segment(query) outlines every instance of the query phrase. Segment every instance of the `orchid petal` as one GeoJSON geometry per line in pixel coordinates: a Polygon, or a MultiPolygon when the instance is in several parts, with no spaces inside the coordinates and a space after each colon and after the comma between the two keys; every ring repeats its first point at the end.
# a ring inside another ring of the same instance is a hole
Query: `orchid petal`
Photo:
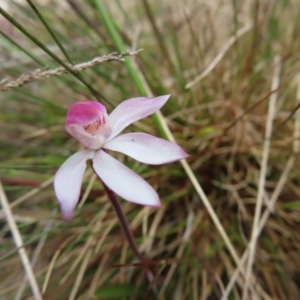
{"type": "Polygon", "coordinates": [[[142,133],[130,133],[128,134],[120,135],[107,142],[103,146],[103,148],[123,153],[143,163],[156,165],[161,164],[168,163],[186,158],[188,156],[184,150],[179,146],[175,143],[170,142],[163,139],[158,138],[148,134],[142,133]]]}
{"type": "Polygon", "coordinates": [[[79,199],[80,192],[81,188],[83,175],[86,167],[86,161],[93,158],[95,152],[90,150],[85,150],[76,153],[69,157],[65,162],[59,169],[55,175],[54,180],[54,188],[61,210],[63,220],[67,221],[72,217],[74,209],[79,199]]]}
{"type": "Polygon", "coordinates": [[[142,97],[134,98],[124,101],[115,108],[109,116],[109,120],[112,131],[108,139],[109,140],[116,136],[118,134],[126,127],[132,123],[141,119],[159,110],[166,102],[171,95],[164,95],[166,96],[152,97],[142,97]]]}
{"type": "Polygon", "coordinates": [[[152,206],[156,207],[160,206],[160,201],[158,196],[155,190],[143,179],[138,175],[121,163],[106,153],[102,150],[96,151],[93,161],[93,167],[96,173],[107,186],[113,191],[120,196],[126,200],[143,205],[152,206]]]}

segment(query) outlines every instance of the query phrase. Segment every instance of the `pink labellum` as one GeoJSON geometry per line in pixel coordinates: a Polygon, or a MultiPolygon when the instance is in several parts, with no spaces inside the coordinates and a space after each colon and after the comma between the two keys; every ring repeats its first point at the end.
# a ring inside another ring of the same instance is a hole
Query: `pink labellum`
{"type": "Polygon", "coordinates": [[[85,125],[96,120],[99,116],[104,115],[108,116],[107,115],[105,106],[98,102],[94,101],[87,101],[83,102],[79,102],[75,103],[69,108],[66,119],[66,127],[70,126],[71,125],[85,125]]]}
{"type": "Polygon", "coordinates": [[[77,139],[88,148],[93,150],[100,149],[107,138],[111,133],[111,128],[109,124],[108,115],[107,115],[105,106],[99,103],[94,101],[88,102],[79,102],[72,105],[69,110],[67,115],[66,122],[66,128],[69,133],[77,139]]]}

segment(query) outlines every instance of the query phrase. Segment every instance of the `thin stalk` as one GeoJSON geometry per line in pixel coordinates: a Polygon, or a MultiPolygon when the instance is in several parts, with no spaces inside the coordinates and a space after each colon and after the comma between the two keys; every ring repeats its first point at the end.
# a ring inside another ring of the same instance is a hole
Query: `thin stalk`
{"type": "Polygon", "coordinates": [[[87,87],[90,91],[97,99],[100,97],[106,100],[100,93],[94,90],[92,86],[83,79],[78,73],[74,71],[47,47],[34,36],[30,33],[18,22],[10,15],[3,9],[0,6],[0,14],[1,14],[11,23],[26,36],[57,62],[61,65],[66,69],[75,77],[87,87]]]}
{"type": "Polygon", "coordinates": [[[55,42],[65,56],[68,60],[70,64],[73,64],[73,62],[65,49],[62,44],[56,36],[51,28],[47,23],[42,15],[37,8],[32,2],[31,0],[27,0],[27,2],[38,17],[44,26],[55,42]]]}
{"type": "Polygon", "coordinates": [[[42,65],[40,66],[45,66],[44,62],[34,55],[21,46],[10,37],[6,34],[0,30],[0,34],[12,44],[17,48],[23,52],[27,55],[34,61],[38,64],[42,65]]]}
{"type": "Polygon", "coordinates": [[[114,192],[110,189],[102,182],[102,183],[110,201],[117,215],[127,240],[131,249],[137,258],[141,261],[145,261],[145,259],[140,253],[136,245],[131,231],[128,223],[121,206],[114,192]]]}
{"type": "MultiPolygon", "coordinates": [[[[47,63],[41,60],[36,56],[32,53],[28,51],[3,32],[0,29],[0,34],[5,38],[14,46],[18,49],[25,53],[28,56],[34,61],[38,64],[42,66],[44,68],[48,68],[49,66],[53,67],[52,63],[48,62],[47,63]]],[[[70,87],[78,93],[81,93],[81,90],[77,88],[77,86],[73,84],[71,87],[66,81],[60,77],[58,77],[59,80],[65,84],[70,88],[70,87]]],[[[32,93],[31,96],[32,98],[32,93]]]]}

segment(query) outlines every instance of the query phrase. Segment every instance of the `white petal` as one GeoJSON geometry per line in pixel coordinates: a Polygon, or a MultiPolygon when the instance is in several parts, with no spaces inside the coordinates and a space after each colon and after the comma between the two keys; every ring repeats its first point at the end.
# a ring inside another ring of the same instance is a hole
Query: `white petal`
{"type": "Polygon", "coordinates": [[[54,180],[54,186],[55,192],[61,208],[62,218],[66,221],[72,217],[74,209],[79,199],[80,192],[81,188],[83,175],[86,167],[86,161],[93,158],[95,152],[90,150],[85,150],[76,153],[67,159],[63,165],[59,169],[55,175],[54,180]]]}
{"type": "Polygon", "coordinates": [[[188,157],[184,150],[175,143],[170,142],[163,139],[158,138],[148,134],[142,133],[130,133],[128,134],[120,135],[107,142],[103,146],[103,148],[115,151],[121,152],[139,161],[144,163],[156,165],[176,161],[188,157]]]}
{"type": "Polygon", "coordinates": [[[143,205],[152,206],[156,207],[160,206],[160,201],[158,196],[154,189],[143,179],[138,175],[102,150],[96,151],[93,161],[93,167],[96,173],[107,186],[117,194],[126,200],[143,205]]]}
{"type": "Polygon", "coordinates": [[[108,139],[109,140],[116,136],[118,134],[126,127],[130,124],[143,118],[159,110],[166,102],[171,95],[164,95],[166,96],[152,97],[144,97],[134,98],[124,101],[115,108],[109,116],[109,121],[112,128],[112,132],[108,139]]]}

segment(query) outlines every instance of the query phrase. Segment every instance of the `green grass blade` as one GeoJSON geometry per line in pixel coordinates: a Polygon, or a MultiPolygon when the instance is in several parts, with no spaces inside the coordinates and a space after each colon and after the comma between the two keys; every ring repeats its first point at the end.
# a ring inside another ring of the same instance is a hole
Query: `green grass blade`
{"type": "MultiPolygon", "coordinates": [[[[125,51],[125,47],[118,32],[117,31],[111,19],[109,14],[104,7],[102,1],[98,0],[94,0],[95,4],[100,15],[108,32],[114,43],[117,49],[117,51],[121,52],[125,51]]],[[[147,93],[140,78],[131,61],[130,58],[125,57],[125,63],[129,73],[140,95],[145,96],[147,95],[147,93]]],[[[157,115],[153,113],[152,117],[157,128],[162,137],[167,138],[167,135],[157,115]]]]}
{"type": "Polygon", "coordinates": [[[51,36],[62,52],[71,64],[73,63],[70,57],[65,49],[59,40],[56,36],[53,31],[37,8],[32,2],[31,0],[27,0],[28,3],[32,9],[36,14],[48,32],[51,36]]]}
{"type": "Polygon", "coordinates": [[[105,100],[106,100],[103,95],[93,89],[91,85],[89,84],[83,79],[81,77],[77,72],[75,72],[65,63],[47,47],[35,37],[28,31],[18,22],[3,9],[0,6],[0,14],[1,14],[11,23],[17,28],[26,36],[38,46],[51,57],[58,63],[64,67],[67,70],[90,90],[90,91],[97,99],[101,98],[105,100]]]}

